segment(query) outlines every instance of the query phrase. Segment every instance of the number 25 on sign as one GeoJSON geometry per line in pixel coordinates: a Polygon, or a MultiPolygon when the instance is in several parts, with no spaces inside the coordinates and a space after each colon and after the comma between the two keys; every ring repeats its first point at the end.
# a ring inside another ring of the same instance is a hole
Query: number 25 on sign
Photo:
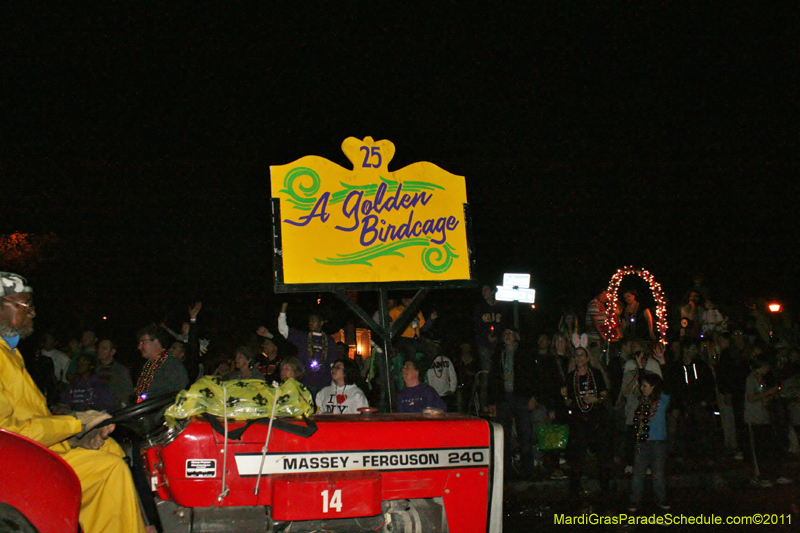
{"type": "Polygon", "coordinates": [[[382,158],[380,152],[380,147],[374,146],[373,147],[361,146],[360,151],[366,152],[364,158],[362,165],[363,168],[379,168],[382,163],[382,158]],[[370,163],[370,156],[377,157],[377,163],[370,163]]]}

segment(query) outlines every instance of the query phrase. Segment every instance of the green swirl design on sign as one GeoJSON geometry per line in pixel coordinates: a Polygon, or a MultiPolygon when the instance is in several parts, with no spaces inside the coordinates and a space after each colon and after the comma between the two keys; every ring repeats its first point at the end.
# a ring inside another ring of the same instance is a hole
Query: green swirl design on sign
{"type": "MultiPolygon", "coordinates": [[[[286,201],[292,204],[296,210],[311,211],[317,201],[316,195],[319,191],[321,183],[320,177],[313,169],[305,167],[296,167],[285,175],[283,188],[279,192],[288,195],[286,201]],[[312,181],[311,186],[295,185],[295,181],[304,177],[311,177],[312,181]]],[[[356,186],[340,182],[342,189],[331,193],[329,204],[334,205],[343,202],[349,193],[353,191],[363,191],[366,198],[374,197],[379,186],[375,184],[356,186]]],[[[403,183],[403,190],[410,193],[446,189],[442,186],[433,183],[417,181],[408,181],[403,183]]],[[[394,194],[400,184],[396,181],[387,179],[381,176],[380,180],[387,185],[387,193],[394,194]]]]}
{"type": "Polygon", "coordinates": [[[454,248],[448,243],[444,243],[443,248],[431,247],[424,251],[422,255],[422,262],[424,267],[429,271],[435,274],[440,274],[445,272],[452,266],[454,259],[460,257],[454,253],[454,248]],[[441,261],[441,264],[437,265],[434,263],[441,261]],[[444,254],[441,250],[444,249],[444,254]]]}
{"type": "Polygon", "coordinates": [[[394,256],[405,257],[399,250],[407,247],[416,246],[429,246],[429,240],[425,238],[414,238],[392,243],[387,243],[374,246],[352,254],[340,254],[335,258],[315,259],[318,263],[330,265],[344,265],[359,264],[368,266],[372,266],[371,261],[379,257],[394,256]]]}
{"type": "MultiPolygon", "coordinates": [[[[448,270],[459,256],[454,253],[455,249],[447,243],[440,247],[432,246],[429,238],[417,237],[394,242],[379,244],[354,253],[337,255],[323,259],[315,258],[316,262],[327,265],[338,266],[359,264],[372,267],[371,261],[377,258],[390,256],[405,257],[400,251],[405,248],[419,246],[428,248],[421,253],[422,264],[429,272],[440,274],[448,270]]],[[[285,174],[283,186],[279,193],[286,195],[285,201],[292,205],[294,209],[308,212],[315,208],[319,200],[317,196],[321,186],[321,181],[317,171],[307,167],[296,167],[285,174]],[[305,185],[297,180],[311,178],[311,185],[305,185]]],[[[352,185],[340,181],[341,190],[330,192],[327,203],[331,205],[340,204],[354,191],[361,191],[365,198],[375,197],[380,187],[385,193],[387,199],[401,188],[400,182],[379,176],[382,184],[352,185]]],[[[419,181],[407,181],[402,183],[402,191],[406,193],[418,193],[423,191],[446,190],[443,186],[434,183],[419,181]]]]}
{"type": "MultiPolygon", "coordinates": [[[[332,193],[330,199],[329,204],[334,205],[338,203],[342,203],[349,193],[355,190],[364,191],[366,197],[370,197],[375,196],[378,186],[374,184],[359,186],[350,185],[340,182],[340,184],[343,188],[342,190],[332,193]]],[[[393,193],[396,189],[396,184],[392,190],[391,185],[389,188],[393,193]]]]}
{"type": "Polygon", "coordinates": [[[294,205],[294,208],[305,211],[310,211],[317,202],[316,194],[319,190],[321,182],[318,174],[312,169],[305,167],[296,167],[287,173],[284,180],[284,188],[279,191],[289,196],[286,201],[294,205]],[[295,188],[295,181],[306,176],[312,177],[312,182],[310,186],[304,186],[298,183],[299,195],[295,188]]]}
{"type": "MultiPolygon", "coordinates": [[[[403,185],[404,190],[411,192],[418,192],[424,190],[428,191],[437,189],[440,190],[445,190],[445,187],[435,184],[426,182],[414,181],[406,181],[403,185]]],[[[387,182],[388,183],[392,183],[396,184],[398,182],[387,182]]]]}
{"type": "Polygon", "coordinates": [[[423,246],[428,248],[422,253],[422,264],[429,271],[436,274],[445,273],[452,265],[454,259],[460,257],[454,253],[455,249],[447,242],[441,247],[431,247],[429,239],[423,238],[414,238],[398,242],[376,245],[356,253],[348,254],[338,254],[336,258],[316,259],[317,263],[336,266],[359,264],[372,267],[371,261],[377,258],[391,256],[406,257],[398,250],[414,246],[423,246]]]}
{"type": "MultiPolygon", "coordinates": [[[[340,182],[343,189],[339,191],[332,193],[329,204],[332,205],[343,202],[347,195],[354,190],[360,191],[364,191],[364,196],[368,198],[375,196],[378,186],[374,184],[359,186],[355,186],[340,182]]],[[[440,190],[445,190],[445,188],[439,185],[433,183],[417,181],[408,181],[403,183],[403,191],[411,193],[423,191],[440,190]]],[[[387,185],[386,193],[390,195],[396,192],[399,185],[397,181],[386,179],[380,175],[380,180],[387,185]]]]}

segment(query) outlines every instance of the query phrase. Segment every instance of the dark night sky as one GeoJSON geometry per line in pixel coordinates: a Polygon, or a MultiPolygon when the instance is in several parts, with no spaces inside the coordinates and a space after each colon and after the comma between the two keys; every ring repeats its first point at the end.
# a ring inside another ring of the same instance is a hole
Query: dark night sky
{"type": "Polygon", "coordinates": [[[544,305],[581,305],[623,264],[648,267],[676,298],[690,285],[690,272],[704,272],[722,300],[764,295],[791,299],[797,296],[798,108],[798,15],[793,7],[716,5],[607,7],[549,2],[475,4],[468,2],[325,2],[305,11],[296,4],[191,2],[186,8],[130,2],[121,6],[1,8],[5,31],[1,68],[0,175],[4,205],[0,217],[0,232],[54,233],[71,252],[36,267],[34,278],[51,299],[102,309],[168,309],[193,298],[216,299],[219,311],[250,319],[270,296],[269,168],[314,153],[350,168],[339,147],[347,136],[392,140],[397,148],[392,170],[425,159],[466,178],[475,231],[476,273],[495,282],[503,270],[530,271],[544,305]]]}

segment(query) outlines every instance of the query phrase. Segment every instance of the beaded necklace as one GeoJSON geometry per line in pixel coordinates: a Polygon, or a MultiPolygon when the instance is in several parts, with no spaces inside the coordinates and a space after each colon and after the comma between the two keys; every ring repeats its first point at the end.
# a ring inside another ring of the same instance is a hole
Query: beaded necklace
{"type": "Polygon", "coordinates": [[[511,357],[508,357],[508,353],[505,347],[504,346],[501,357],[502,363],[502,376],[505,381],[512,378],[514,373],[513,362],[513,358],[515,353],[516,347],[511,353],[511,357]]]}
{"type": "Polygon", "coordinates": [[[314,338],[315,336],[313,332],[309,332],[307,339],[307,346],[310,368],[315,371],[321,368],[323,362],[326,360],[328,352],[328,339],[326,334],[322,334],[321,354],[319,358],[317,358],[314,348],[321,345],[314,343],[314,338]]]}
{"type": "Polygon", "coordinates": [[[165,350],[155,358],[145,362],[141,375],[137,381],[136,391],[137,402],[146,399],[141,396],[148,392],[155,374],[170,355],[169,350],[165,350]]]}
{"type": "Polygon", "coordinates": [[[648,397],[642,396],[634,416],[634,425],[636,432],[638,442],[644,442],[649,438],[650,422],[654,417],[659,407],[661,399],[660,397],[654,402],[648,397]]]}
{"type": "Polygon", "coordinates": [[[565,359],[565,357],[558,354],[557,353],[554,357],[557,370],[561,379],[561,383],[566,384],[566,378],[564,370],[562,365],[561,359],[565,359]]]}
{"type": "MultiPolygon", "coordinates": [[[[582,412],[587,412],[592,409],[593,405],[587,403],[583,398],[583,396],[580,391],[580,379],[579,372],[577,369],[574,373],[573,382],[573,388],[577,404],[582,412]]],[[[588,368],[586,374],[587,384],[586,391],[595,391],[595,382],[592,369],[588,368]]]]}

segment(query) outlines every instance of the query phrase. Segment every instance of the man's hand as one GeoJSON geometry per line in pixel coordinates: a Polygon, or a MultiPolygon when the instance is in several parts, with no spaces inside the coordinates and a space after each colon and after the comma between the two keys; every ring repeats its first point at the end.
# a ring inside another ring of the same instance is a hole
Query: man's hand
{"type": "Polygon", "coordinates": [[[50,410],[53,415],[72,415],[72,410],[66,404],[60,403],[56,403],[58,404],[53,405],[50,410]]]}
{"type": "Polygon", "coordinates": [[[80,447],[88,449],[99,449],[103,444],[115,427],[113,424],[96,429],[92,429],[102,422],[112,417],[108,413],[99,411],[90,410],[73,413],[73,415],[80,420],[82,425],[81,432],[68,440],[71,447],[80,447]]]}
{"type": "Polygon", "coordinates": [[[81,411],[75,412],[71,415],[80,420],[82,425],[81,432],[84,432],[91,429],[104,420],[112,417],[104,411],[88,410],[86,411],[81,411]]]}
{"type": "Polygon", "coordinates": [[[661,365],[665,365],[666,362],[665,357],[665,346],[661,343],[659,343],[654,346],[653,351],[652,357],[661,365]]]}
{"type": "Polygon", "coordinates": [[[109,425],[89,431],[80,438],[77,435],[69,439],[68,443],[73,448],[79,447],[87,449],[97,450],[101,448],[103,444],[110,434],[114,429],[114,425],[109,425]]]}
{"type": "Polygon", "coordinates": [[[496,417],[496,406],[494,405],[489,405],[488,407],[487,405],[487,410],[490,417],[496,417]]]}
{"type": "Polygon", "coordinates": [[[270,339],[274,338],[273,337],[273,336],[269,330],[264,326],[260,326],[256,331],[257,335],[270,339]]]}
{"type": "Polygon", "coordinates": [[[527,406],[527,410],[531,411],[535,409],[537,407],[538,403],[535,397],[531,397],[528,402],[527,406]]]}
{"type": "Polygon", "coordinates": [[[284,302],[281,307],[281,313],[286,313],[286,312],[288,308],[288,302],[284,302]]]}

